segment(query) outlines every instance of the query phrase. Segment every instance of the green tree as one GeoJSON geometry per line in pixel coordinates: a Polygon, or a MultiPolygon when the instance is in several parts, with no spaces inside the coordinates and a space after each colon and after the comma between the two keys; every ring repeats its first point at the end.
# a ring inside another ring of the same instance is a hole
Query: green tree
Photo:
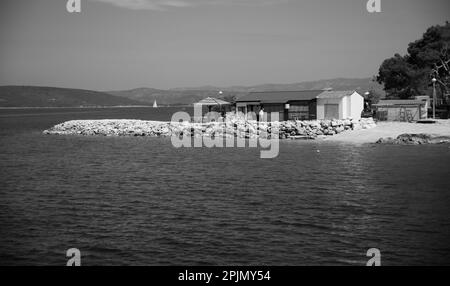
{"type": "Polygon", "coordinates": [[[365,99],[369,101],[370,105],[378,103],[381,98],[382,98],[382,94],[373,88],[371,88],[368,92],[367,96],[366,94],[364,95],[365,99]]]}
{"type": "Polygon", "coordinates": [[[381,65],[376,80],[383,85],[388,97],[393,97],[408,98],[417,95],[429,94],[430,90],[430,81],[432,77],[437,77],[440,81],[440,95],[442,96],[448,93],[447,89],[449,76],[449,71],[448,67],[450,51],[450,25],[447,21],[443,26],[434,26],[427,29],[422,38],[409,44],[407,51],[407,55],[403,56],[396,54],[392,58],[386,59],[381,65]]]}
{"type": "Polygon", "coordinates": [[[408,98],[412,96],[421,94],[423,92],[422,87],[423,74],[410,64],[407,57],[403,57],[397,54],[393,57],[385,60],[379,68],[379,73],[376,80],[381,84],[384,84],[384,88],[386,92],[387,97],[393,97],[408,98]]]}

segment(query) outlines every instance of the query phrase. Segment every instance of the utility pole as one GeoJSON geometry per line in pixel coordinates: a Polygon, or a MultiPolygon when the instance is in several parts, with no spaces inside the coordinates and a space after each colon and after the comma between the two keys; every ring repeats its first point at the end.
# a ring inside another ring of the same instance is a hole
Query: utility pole
{"type": "Polygon", "coordinates": [[[433,119],[435,119],[435,115],[436,101],[436,92],[435,85],[437,80],[435,79],[437,78],[433,78],[432,80],[433,86],[433,119]]]}

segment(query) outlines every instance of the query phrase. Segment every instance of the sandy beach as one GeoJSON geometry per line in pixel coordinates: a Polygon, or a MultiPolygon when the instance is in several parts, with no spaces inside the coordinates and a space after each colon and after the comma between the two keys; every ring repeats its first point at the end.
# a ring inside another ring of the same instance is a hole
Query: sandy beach
{"type": "Polygon", "coordinates": [[[375,143],[378,139],[390,137],[395,138],[401,134],[408,133],[413,134],[424,133],[439,136],[450,136],[450,120],[436,120],[437,122],[433,124],[407,123],[408,122],[378,122],[376,127],[370,129],[352,130],[324,138],[325,141],[335,141],[359,144],[368,143],[375,143]]]}

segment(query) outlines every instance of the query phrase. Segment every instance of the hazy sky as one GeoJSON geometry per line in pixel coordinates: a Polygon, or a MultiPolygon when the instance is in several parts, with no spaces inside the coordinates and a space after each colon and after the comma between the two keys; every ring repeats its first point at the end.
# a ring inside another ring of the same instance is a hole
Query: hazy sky
{"type": "Polygon", "coordinates": [[[366,9],[366,0],[81,0],[82,12],[70,14],[66,10],[66,0],[0,0],[0,85],[40,85],[105,90],[126,89],[140,87],[165,88],[206,85],[226,86],[235,85],[251,85],[265,83],[290,83],[310,80],[341,77],[368,77],[376,74],[382,60],[396,53],[405,53],[408,43],[419,38],[430,25],[443,24],[449,19],[450,0],[381,0],[382,13],[369,14],[366,9]]]}

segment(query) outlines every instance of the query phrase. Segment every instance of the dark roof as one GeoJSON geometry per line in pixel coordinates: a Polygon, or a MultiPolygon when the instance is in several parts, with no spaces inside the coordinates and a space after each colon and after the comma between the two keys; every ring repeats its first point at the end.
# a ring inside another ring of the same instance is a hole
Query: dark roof
{"type": "Polygon", "coordinates": [[[378,106],[396,106],[415,105],[421,105],[426,103],[426,101],[422,100],[413,100],[415,99],[410,100],[404,99],[406,100],[381,100],[376,104],[373,105],[378,106]]]}
{"type": "Polygon", "coordinates": [[[204,105],[208,106],[223,105],[230,105],[230,103],[222,100],[220,99],[215,98],[211,97],[206,97],[208,98],[203,99],[196,103],[193,104],[196,105],[204,105]]]}
{"type": "Polygon", "coordinates": [[[305,90],[303,91],[281,91],[259,92],[252,92],[248,94],[237,99],[236,102],[256,102],[258,101],[262,103],[285,103],[289,101],[295,101],[310,100],[314,99],[324,91],[322,90],[305,90]]]}
{"type": "Polygon", "coordinates": [[[317,98],[322,99],[327,99],[340,98],[351,95],[356,92],[354,91],[323,91],[322,93],[317,96],[317,98]]]}

